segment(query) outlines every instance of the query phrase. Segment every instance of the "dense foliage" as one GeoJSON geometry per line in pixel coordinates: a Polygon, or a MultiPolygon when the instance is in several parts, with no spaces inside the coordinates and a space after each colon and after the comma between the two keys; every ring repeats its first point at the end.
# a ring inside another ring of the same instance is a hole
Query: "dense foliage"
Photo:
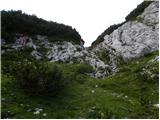
{"type": "Polygon", "coordinates": [[[38,94],[48,95],[48,94],[52,93],[52,95],[56,94],[59,91],[63,90],[64,86],[67,82],[66,82],[67,80],[63,78],[63,74],[61,69],[55,65],[49,65],[48,62],[44,61],[40,61],[36,60],[32,57],[28,55],[25,51],[15,51],[13,52],[8,52],[8,54],[6,54],[2,55],[2,74],[9,74],[13,76],[14,76],[16,85],[33,95],[38,94]]]}
{"type": "Polygon", "coordinates": [[[149,6],[153,1],[143,1],[142,3],[137,6],[137,8],[136,8],[132,11],[125,17],[126,21],[133,20],[135,20],[138,15],[139,15],[143,12],[145,8],[149,6]]]}
{"type": "Polygon", "coordinates": [[[55,41],[72,41],[72,42],[80,44],[81,38],[81,37],[77,31],[73,28],[70,26],[65,25],[50,21],[47,21],[37,17],[34,15],[28,15],[19,10],[17,11],[1,11],[1,17],[2,29],[1,27],[2,34],[2,38],[4,38],[9,43],[13,42],[13,38],[15,33],[20,33],[24,34],[35,35],[39,34],[41,35],[45,35],[51,38],[50,40],[54,42],[55,41]]]}

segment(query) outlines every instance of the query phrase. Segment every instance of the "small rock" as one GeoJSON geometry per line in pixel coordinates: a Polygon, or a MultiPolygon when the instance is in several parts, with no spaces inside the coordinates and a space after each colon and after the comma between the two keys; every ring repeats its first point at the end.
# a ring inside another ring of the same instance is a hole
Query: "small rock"
{"type": "Polygon", "coordinates": [[[125,96],[125,98],[128,98],[128,96],[125,96]]]}
{"type": "Polygon", "coordinates": [[[5,101],[5,98],[0,99],[3,101],[5,101]]]}
{"type": "Polygon", "coordinates": [[[44,110],[42,109],[37,110],[40,111],[40,112],[44,110]]]}
{"type": "Polygon", "coordinates": [[[159,104],[155,104],[152,106],[159,108],[159,104]]]}
{"type": "Polygon", "coordinates": [[[157,61],[158,63],[159,59],[159,56],[156,56],[155,58],[150,61],[153,62],[157,61]]]}
{"type": "Polygon", "coordinates": [[[36,111],[40,109],[39,108],[35,108],[36,111]]]}
{"type": "Polygon", "coordinates": [[[20,106],[23,106],[23,104],[20,104],[20,106]]]}
{"type": "Polygon", "coordinates": [[[40,111],[36,111],[32,114],[36,114],[34,115],[39,114],[40,114],[40,111]]]}
{"type": "Polygon", "coordinates": [[[43,113],[43,116],[47,116],[47,114],[45,113],[43,113]]]}
{"type": "Polygon", "coordinates": [[[95,93],[95,90],[90,91],[93,93],[95,93]]]}

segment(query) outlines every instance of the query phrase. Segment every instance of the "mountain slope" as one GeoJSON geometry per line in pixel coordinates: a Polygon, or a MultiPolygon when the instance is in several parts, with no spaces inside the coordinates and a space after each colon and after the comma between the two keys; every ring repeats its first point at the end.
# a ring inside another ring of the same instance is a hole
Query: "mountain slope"
{"type": "MultiPolygon", "coordinates": [[[[144,57],[137,59],[126,64],[120,67],[120,71],[116,74],[108,77],[102,80],[98,80],[85,75],[78,75],[76,79],[59,94],[55,97],[49,96],[31,96],[27,94],[14,83],[14,78],[8,75],[2,75],[2,118],[65,118],[122,118],[138,118],[142,119],[151,118],[158,118],[158,75],[158,63],[157,58],[158,52],[154,52],[144,57]],[[39,109],[43,109],[39,112],[35,112],[39,109]]],[[[76,65],[59,64],[66,73],[67,74],[73,73],[77,69],[76,65]]]]}
{"type": "Polygon", "coordinates": [[[24,14],[20,11],[3,11],[2,22],[1,55],[2,66],[1,67],[2,72],[1,87],[2,93],[1,102],[1,118],[41,118],[45,119],[50,118],[91,118],[95,119],[100,118],[116,118],[123,119],[130,118],[149,119],[159,119],[159,56],[158,36],[159,22],[158,16],[159,12],[159,3],[157,2],[144,2],[129,14],[124,23],[112,26],[105,31],[89,49],[83,47],[83,41],[77,31],[69,26],[43,20],[36,17],[24,14]],[[25,27],[21,26],[21,20],[26,26],[25,27]],[[41,23],[40,27],[36,22],[41,23]]]}
{"type": "Polygon", "coordinates": [[[110,69],[108,65],[104,65],[106,64],[101,60],[93,53],[89,51],[88,51],[83,47],[84,42],[79,34],[76,30],[69,26],[64,25],[53,22],[46,21],[42,19],[38,18],[34,15],[28,15],[24,13],[21,12],[23,11],[1,11],[2,15],[2,37],[1,41],[2,47],[2,58],[13,52],[16,53],[16,52],[23,51],[24,54],[29,53],[30,57],[33,57],[38,60],[44,60],[52,62],[78,63],[87,63],[91,65],[94,69],[95,71],[91,75],[98,78],[103,77],[107,74],[109,74],[109,72],[104,70],[105,69],[110,69]],[[101,70],[99,69],[103,69],[103,73],[101,70]]]}
{"type": "MultiPolygon", "coordinates": [[[[122,24],[115,29],[109,34],[106,33],[105,36],[103,32],[104,39],[103,37],[103,41],[98,44],[92,46],[92,51],[96,53],[97,52],[101,53],[104,52],[105,52],[110,66],[115,66],[112,68],[114,68],[118,65],[117,62],[117,57],[119,60],[119,57],[123,59],[122,60],[126,62],[129,60],[143,56],[146,54],[150,53],[150,52],[158,50],[159,48],[158,42],[159,40],[158,35],[159,37],[159,16],[158,18],[159,10],[159,3],[157,0],[156,2],[152,2],[145,8],[143,12],[141,12],[138,16],[134,16],[134,19],[127,21],[122,24]]],[[[132,14],[128,15],[131,16],[132,14]]],[[[136,11],[136,10],[137,9],[133,10],[136,11]]]]}
{"type": "MultiPolygon", "coordinates": [[[[127,21],[123,22],[124,23],[118,25],[114,25],[108,28],[99,38],[101,41],[99,44],[99,40],[95,41],[89,50],[85,49],[83,45],[83,42],[75,30],[68,30],[71,28],[67,26],[65,27],[61,27],[65,29],[58,28],[53,26],[49,27],[49,32],[51,28],[58,33],[52,35],[55,35],[50,37],[50,34],[40,31],[42,35],[38,35],[40,28],[35,28],[37,31],[37,33],[28,34],[11,32],[15,34],[10,35],[14,42],[10,45],[7,44],[2,46],[2,53],[12,50],[16,49],[18,50],[24,48],[25,46],[31,48],[31,56],[33,56],[37,59],[45,59],[54,62],[58,61],[68,63],[85,63],[89,64],[94,68],[94,72],[90,75],[98,78],[102,78],[110,74],[112,74],[118,71],[117,66],[133,58],[137,58],[153,51],[158,50],[158,31],[159,27],[158,14],[158,6],[159,8],[158,2],[149,2],[145,1],[136,9],[127,16],[133,15],[135,19],[128,20],[131,17],[127,17],[127,21]],[[69,40],[67,36],[63,36],[63,32],[66,34],[70,35],[69,40]],[[146,8],[142,7],[142,5],[147,2],[145,5],[146,8]],[[134,11],[138,11],[138,14],[134,11]],[[134,14],[136,13],[136,17],[134,14]]],[[[7,34],[10,29],[9,25],[3,25],[4,19],[2,15],[2,30],[6,28],[7,34]]],[[[40,21],[44,21],[41,19],[39,19],[34,16],[30,16],[31,21],[34,18],[40,21]]],[[[8,41],[3,34],[2,35],[2,41],[8,41]]],[[[18,12],[18,15],[14,15],[16,16],[20,15],[30,17],[26,15],[18,12]]],[[[50,24],[54,24],[51,22],[47,23],[45,20],[45,24],[42,22],[45,25],[50,24]]],[[[54,23],[57,26],[65,26],[60,24],[54,23]]],[[[8,17],[10,13],[6,13],[8,17]]],[[[17,31],[14,28],[13,31],[17,31]]],[[[23,32],[21,29],[19,31],[23,32]]]]}

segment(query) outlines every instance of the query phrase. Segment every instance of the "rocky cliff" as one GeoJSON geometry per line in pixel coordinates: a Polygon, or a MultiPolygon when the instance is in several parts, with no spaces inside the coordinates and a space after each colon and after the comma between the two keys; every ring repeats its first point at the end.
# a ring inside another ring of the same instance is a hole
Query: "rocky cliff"
{"type": "MultiPolygon", "coordinates": [[[[95,55],[96,54],[85,49],[82,43],[82,45],[76,44],[71,43],[73,42],[62,41],[64,42],[53,42],[55,43],[49,42],[49,41],[47,36],[38,35],[34,36],[34,38],[30,36],[25,36],[22,34],[16,34],[16,36],[19,36],[15,39],[15,43],[11,44],[5,44],[5,40],[3,38],[2,41],[3,41],[2,48],[2,55],[8,53],[6,52],[15,51],[21,51],[21,50],[25,51],[29,49],[30,53],[30,55],[37,59],[37,60],[46,59],[47,61],[54,62],[62,62],[70,64],[75,63],[87,63],[91,65],[94,68],[95,72],[91,74],[92,76],[96,77],[100,77],[102,76],[102,73],[100,73],[100,69],[104,69],[102,70],[109,68],[109,66],[107,65],[95,55]]],[[[103,72],[103,76],[107,74],[106,71],[104,74],[103,72]]]]}
{"type": "Polygon", "coordinates": [[[118,64],[117,60],[121,57],[123,61],[126,62],[129,60],[143,56],[153,51],[155,51],[159,49],[158,40],[159,42],[159,3],[157,0],[156,2],[152,2],[148,7],[144,9],[144,11],[133,20],[127,21],[116,29],[110,34],[108,35],[107,33],[104,37],[104,40],[95,46],[92,50],[94,52],[100,52],[98,53],[106,52],[106,53],[108,57],[109,66],[113,66],[114,69],[112,69],[113,72],[118,64]]]}
{"type": "Polygon", "coordinates": [[[117,68],[118,65],[134,58],[137,58],[151,52],[159,49],[158,43],[158,39],[159,33],[158,34],[159,26],[159,2],[152,2],[149,6],[145,8],[141,14],[137,16],[135,20],[127,21],[122,24],[110,34],[106,34],[103,41],[90,49],[86,49],[83,45],[83,40],[80,44],[76,44],[67,40],[60,41],[56,40],[53,42],[49,40],[49,36],[39,35],[25,35],[21,33],[15,33],[13,39],[15,39],[14,43],[6,44],[6,40],[2,37],[1,41],[2,47],[2,55],[7,52],[16,50],[17,51],[21,50],[27,47],[30,48],[30,55],[38,59],[45,59],[51,62],[63,62],[71,64],[74,63],[88,63],[94,68],[95,72],[89,75],[99,78],[115,73],[118,69],[117,68]]]}

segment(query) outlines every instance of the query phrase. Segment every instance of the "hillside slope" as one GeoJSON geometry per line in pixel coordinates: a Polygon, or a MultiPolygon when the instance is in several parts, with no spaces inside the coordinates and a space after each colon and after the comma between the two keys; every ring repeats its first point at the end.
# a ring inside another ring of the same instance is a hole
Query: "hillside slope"
{"type": "MultiPolygon", "coordinates": [[[[90,75],[95,77],[98,78],[104,77],[106,75],[110,73],[104,69],[110,69],[108,65],[105,65],[105,63],[97,57],[94,53],[87,50],[83,47],[84,42],[81,38],[81,37],[77,31],[71,27],[63,24],[59,24],[54,22],[46,21],[42,19],[38,18],[34,15],[28,15],[24,13],[21,12],[23,11],[1,11],[2,15],[2,37],[1,41],[2,49],[2,59],[9,54],[18,52],[23,51],[23,54],[26,54],[38,60],[43,60],[53,62],[62,62],[71,64],[74,63],[85,63],[89,64],[94,68],[94,72],[90,75]],[[103,72],[100,70],[103,69],[103,72]]],[[[15,57],[16,53],[11,57],[15,57]]]]}
{"type": "Polygon", "coordinates": [[[86,118],[98,119],[102,118],[137,119],[159,119],[159,48],[158,44],[159,26],[159,21],[158,17],[159,11],[159,2],[147,2],[145,1],[134,10],[126,17],[126,21],[121,24],[112,26],[106,30],[103,34],[99,36],[100,41],[96,42],[88,49],[83,46],[84,42],[77,31],[71,27],[66,25],[48,21],[38,18],[34,15],[28,15],[19,11],[1,11],[2,15],[2,27],[1,50],[1,70],[2,74],[1,81],[1,104],[1,118],[28,119],[30,118],[49,119],[75,118],[79,119],[86,118]]]}
{"type": "MultiPolygon", "coordinates": [[[[118,65],[117,59],[121,58],[124,62],[143,56],[153,51],[155,51],[159,49],[159,43],[158,45],[159,37],[159,3],[158,1],[154,2],[149,2],[149,5],[145,8],[143,12],[140,11],[140,13],[135,15],[137,15],[138,16],[134,16],[133,11],[129,16],[131,17],[127,17],[127,21],[119,25],[113,29],[112,30],[109,34],[107,33],[103,33],[104,38],[102,39],[104,40],[99,43],[97,40],[97,44],[93,44],[93,46],[91,46],[91,51],[92,51],[98,54],[99,58],[101,58],[102,54],[102,53],[106,54],[102,56],[104,60],[106,55],[106,60],[108,62],[109,66],[113,66],[113,71],[115,71],[115,70],[118,65]],[[134,17],[134,18],[135,19],[131,18],[132,13],[134,17]]],[[[141,4],[148,3],[148,1],[145,1],[141,4]]],[[[138,6],[137,9],[140,9],[138,6]]]]}
{"type": "MultiPolygon", "coordinates": [[[[135,118],[148,118],[154,118],[158,119],[158,109],[159,104],[158,103],[159,99],[158,94],[159,94],[158,87],[159,83],[158,79],[159,75],[158,67],[159,59],[157,59],[158,51],[141,58],[137,59],[126,64],[120,67],[120,71],[116,74],[108,77],[102,80],[98,80],[94,78],[81,74],[76,75],[76,79],[72,77],[74,82],[70,83],[61,93],[56,96],[31,96],[27,94],[23,89],[19,88],[17,84],[15,84],[15,78],[9,75],[2,74],[2,114],[2,118],[33,118],[31,119],[38,118],[87,118],[135,118]]],[[[77,65],[56,64],[63,69],[64,73],[68,75],[72,73],[73,74],[77,68],[77,65]]],[[[68,79],[68,77],[65,78],[68,79]]]]}

